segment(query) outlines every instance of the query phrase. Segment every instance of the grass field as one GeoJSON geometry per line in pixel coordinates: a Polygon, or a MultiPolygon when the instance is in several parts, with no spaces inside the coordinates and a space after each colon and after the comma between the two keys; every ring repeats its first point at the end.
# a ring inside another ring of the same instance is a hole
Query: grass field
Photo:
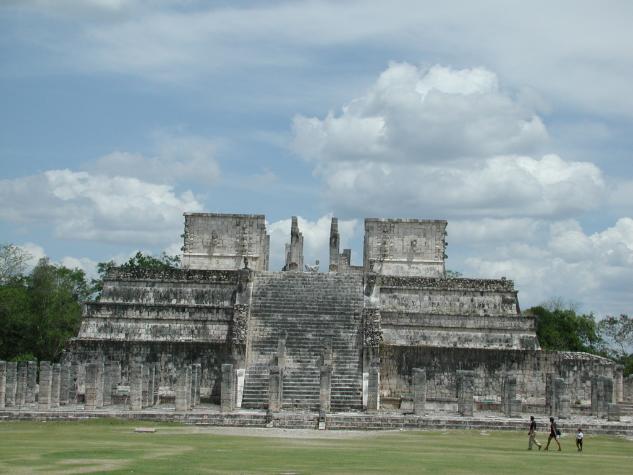
{"type": "Polygon", "coordinates": [[[633,442],[622,438],[586,435],[585,452],[577,453],[572,436],[562,438],[563,452],[527,452],[527,434],[512,432],[448,431],[432,431],[365,433],[263,430],[209,429],[169,424],[151,425],[157,429],[157,433],[141,434],[132,432],[139,424],[106,419],[82,422],[0,422],[0,473],[16,474],[31,473],[149,473],[153,474],[196,473],[447,473],[456,474],[476,473],[561,474],[633,474],[633,442]]]}

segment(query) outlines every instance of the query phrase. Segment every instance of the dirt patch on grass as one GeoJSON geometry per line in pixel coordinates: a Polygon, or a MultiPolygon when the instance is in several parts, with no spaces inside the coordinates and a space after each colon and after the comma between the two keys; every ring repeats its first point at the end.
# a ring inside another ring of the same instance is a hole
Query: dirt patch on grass
{"type": "Polygon", "coordinates": [[[245,436],[252,437],[306,439],[363,439],[379,437],[387,434],[400,432],[399,430],[391,431],[323,431],[308,429],[255,428],[243,427],[210,427],[188,426],[186,427],[178,427],[158,428],[156,434],[167,434],[171,435],[180,434],[209,434],[227,436],[245,436]]]}

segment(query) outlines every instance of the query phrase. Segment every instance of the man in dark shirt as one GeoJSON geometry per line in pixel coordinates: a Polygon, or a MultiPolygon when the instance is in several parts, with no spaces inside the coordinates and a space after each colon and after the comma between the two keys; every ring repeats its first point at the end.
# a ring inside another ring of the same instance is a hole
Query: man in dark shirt
{"type": "Polygon", "coordinates": [[[537,445],[539,450],[541,450],[542,445],[536,440],[536,424],[534,416],[530,416],[530,425],[528,434],[529,436],[529,441],[528,450],[532,450],[533,443],[537,445]]]}
{"type": "Polygon", "coordinates": [[[547,451],[549,447],[551,441],[553,438],[558,446],[558,451],[561,451],[561,446],[559,442],[559,437],[560,437],[558,429],[553,417],[550,417],[550,433],[548,437],[548,441],[546,446],[544,450],[547,451]]]}

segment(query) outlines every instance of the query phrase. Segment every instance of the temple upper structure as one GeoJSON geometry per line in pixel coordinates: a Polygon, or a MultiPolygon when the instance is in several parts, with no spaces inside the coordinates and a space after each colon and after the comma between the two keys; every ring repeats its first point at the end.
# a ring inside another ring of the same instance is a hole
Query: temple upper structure
{"type": "Polygon", "coordinates": [[[235,270],[247,266],[253,270],[262,271],[268,270],[269,262],[269,248],[270,238],[266,230],[265,215],[229,214],[204,213],[185,213],[184,244],[182,250],[182,268],[209,270],[235,270]]]}
{"type": "Polygon", "coordinates": [[[385,275],[433,277],[445,277],[445,263],[446,233],[447,221],[441,220],[395,219],[379,219],[367,218],[365,222],[364,257],[364,266],[366,271],[371,271],[385,275]]]}

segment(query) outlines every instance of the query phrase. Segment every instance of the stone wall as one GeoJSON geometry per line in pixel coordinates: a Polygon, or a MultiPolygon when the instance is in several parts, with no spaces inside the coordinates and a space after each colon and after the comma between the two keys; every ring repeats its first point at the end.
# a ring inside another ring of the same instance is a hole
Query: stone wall
{"type": "Polygon", "coordinates": [[[389,398],[398,398],[403,394],[412,393],[411,378],[414,368],[426,369],[427,399],[454,399],[456,395],[456,370],[474,370],[474,396],[479,399],[500,401],[504,376],[506,372],[510,372],[517,377],[517,397],[525,402],[544,404],[546,380],[548,374],[563,378],[567,383],[571,402],[589,403],[591,398],[591,377],[595,374],[603,374],[612,378],[615,367],[614,363],[607,359],[584,353],[568,352],[551,352],[535,350],[494,350],[463,348],[447,348],[396,346],[381,345],[381,396],[389,398]]]}
{"type": "Polygon", "coordinates": [[[269,237],[266,231],[265,216],[261,215],[198,213],[185,213],[185,225],[182,264],[183,268],[197,269],[232,270],[244,268],[244,257],[248,258],[248,267],[254,270],[268,270],[269,258],[269,237]]]}
{"type": "Polygon", "coordinates": [[[442,220],[388,219],[375,219],[365,219],[364,258],[364,266],[367,271],[372,270],[381,274],[405,276],[426,276],[437,277],[444,276],[445,242],[445,233],[447,222],[442,220]]]}
{"type": "MultiPolygon", "coordinates": [[[[129,384],[130,368],[135,364],[147,364],[158,363],[159,386],[175,388],[178,373],[181,368],[196,363],[201,365],[201,376],[200,383],[202,397],[219,403],[221,373],[220,369],[222,364],[231,362],[232,357],[230,344],[154,342],[127,342],[76,340],[70,343],[64,358],[64,364],[76,364],[81,368],[90,363],[97,361],[109,363],[119,363],[121,367],[121,380],[123,384],[129,384]]],[[[82,389],[84,382],[85,372],[79,372],[77,386],[82,389]]]]}

